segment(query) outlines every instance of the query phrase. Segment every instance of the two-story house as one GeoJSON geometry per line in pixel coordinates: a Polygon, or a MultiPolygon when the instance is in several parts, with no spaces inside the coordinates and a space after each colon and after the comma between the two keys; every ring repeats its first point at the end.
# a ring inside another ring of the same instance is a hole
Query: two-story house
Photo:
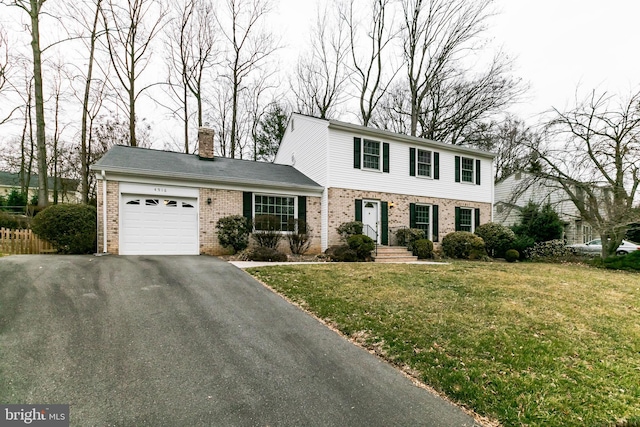
{"type": "Polygon", "coordinates": [[[336,228],[342,223],[356,220],[364,222],[366,233],[383,245],[394,244],[395,231],[403,227],[421,228],[437,244],[445,234],[455,231],[473,231],[482,222],[491,222],[493,194],[492,166],[494,154],[465,147],[436,142],[338,121],[293,114],[274,162],[293,166],[323,187],[321,207],[321,243],[323,248],[340,243],[336,228]]]}
{"type": "Polygon", "coordinates": [[[225,250],[218,244],[216,224],[220,218],[231,215],[243,215],[249,219],[265,214],[278,216],[284,233],[291,218],[304,219],[312,230],[311,254],[340,243],[336,228],[343,223],[358,220],[364,223],[366,233],[383,245],[393,243],[396,231],[403,227],[422,228],[437,245],[444,235],[455,230],[473,231],[478,224],[491,220],[493,193],[492,168],[493,154],[346,123],[292,114],[274,164],[216,157],[213,153],[213,132],[202,128],[199,135],[199,155],[194,155],[116,145],[91,168],[98,178],[98,251],[119,254],[222,254],[225,250]]]}
{"type": "MultiPolygon", "coordinates": [[[[568,244],[584,243],[599,237],[594,232],[592,226],[583,220],[580,212],[567,193],[561,186],[554,182],[542,180],[535,180],[526,172],[518,171],[495,184],[494,221],[505,226],[511,226],[520,222],[520,209],[531,202],[541,205],[549,204],[555,211],[564,225],[564,238],[568,244]]],[[[575,190],[579,193],[579,189],[575,190]]]]}

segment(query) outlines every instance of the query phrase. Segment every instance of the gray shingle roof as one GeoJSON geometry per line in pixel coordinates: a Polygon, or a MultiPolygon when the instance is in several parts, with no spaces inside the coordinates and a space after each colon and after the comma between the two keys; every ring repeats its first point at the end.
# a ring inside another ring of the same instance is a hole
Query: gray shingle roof
{"type": "MultiPolygon", "coordinates": [[[[0,185],[20,188],[20,174],[15,173],[0,171],[0,185]]],[[[80,181],[66,178],[59,178],[58,182],[60,187],[66,188],[74,190],[78,187],[80,181]]],[[[30,177],[29,188],[36,188],[39,186],[38,175],[33,173],[30,177]]],[[[52,190],[54,185],[54,177],[48,177],[48,186],[49,190],[52,190]]]]}
{"type": "Polygon", "coordinates": [[[113,147],[97,162],[91,166],[91,170],[127,174],[172,178],[176,179],[215,182],[227,184],[253,185],[303,189],[321,191],[321,186],[291,166],[271,163],[217,157],[213,160],[201,159],[196,155],[117,145],[113,147]]]}

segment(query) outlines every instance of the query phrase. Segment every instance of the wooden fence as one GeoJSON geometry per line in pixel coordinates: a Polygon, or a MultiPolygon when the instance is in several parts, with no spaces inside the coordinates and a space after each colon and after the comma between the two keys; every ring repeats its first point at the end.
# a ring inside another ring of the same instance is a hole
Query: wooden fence
{"type": "Polygon", "coordinates": [[[56,251],[51,244],[39,238],[29,229],[14,230],[10,229],[0,228],[0,253],[11,254],[33,254],[54,253],[56,251]]]}

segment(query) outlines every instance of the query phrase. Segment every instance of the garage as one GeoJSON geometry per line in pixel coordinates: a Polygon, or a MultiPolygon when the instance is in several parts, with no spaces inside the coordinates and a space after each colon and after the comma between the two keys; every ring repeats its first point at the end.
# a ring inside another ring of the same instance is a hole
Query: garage
{"type": "Polygon", "coordinates": [[[139,194],[121,193],[120,253],[124,255],[199,255],[198,234],[198,199],[194,197],[174,196],[166,187],[154,194],[139,194]]]}

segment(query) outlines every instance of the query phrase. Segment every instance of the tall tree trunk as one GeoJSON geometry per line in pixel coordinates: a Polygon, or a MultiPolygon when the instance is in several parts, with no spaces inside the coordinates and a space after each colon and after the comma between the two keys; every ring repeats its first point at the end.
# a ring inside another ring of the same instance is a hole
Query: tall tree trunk
{"type": "Polygon", "coordinates": [[[83,100],[83,106],[81,134],[81,191],[82,203],[89,203],[89,162],[88,160],[90,149],[88,151],[87,130],[87,120],[89,112],[89,101],[93,70],[93,65],[95,53],[95,47],[97,36],[97,28],[100,12],[101,0],[97,0],[95,13],[90,42],[89,60],[83,100]]]}
{"type": "Polygon", "coordinates": [[[47,157],[45,129],[44,104],[41,53],[39,33],[39,18],[40,8],[43,3],[39,0],[30,0],[31,10],[30,14],[32,29],[32,38],[31,43],[33,55],[34,79],[35,98],[36,108],[36,132],[39,186],[38,193],[38,207],[46,207],[48,203],[47,157]]]}
{"type": "Polygon", "coordinates": [[[188,122],[188,117],[189,119],[188,110],[188,88],[185,83],[183,86],[183,94],[184,114],[183,118],[184,122],[184,145],[185,153],[189,155],[189,145],[188,122]]]}

